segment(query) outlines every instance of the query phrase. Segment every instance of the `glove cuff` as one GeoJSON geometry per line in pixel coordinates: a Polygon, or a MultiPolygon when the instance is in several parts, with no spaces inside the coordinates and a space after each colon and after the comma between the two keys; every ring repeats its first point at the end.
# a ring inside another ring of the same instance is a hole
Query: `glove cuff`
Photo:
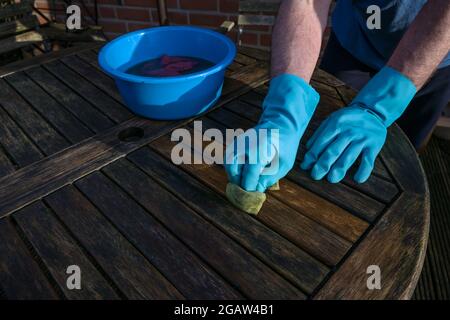
{"type": "Polygon", "coordinates": [[[296,75],[288,74],[282,74],[272,79],[270,83],[269,91],[264,101],[263,106],[264,111],[260,122],[264,122],[267,119],[278,119],[282,118],[286,122],[290,122],[298,129],[306,127],[310,120],[315,110],[320,99],[319,94],[304,80],[296,75]]]}
{"type": "Polygon", "coordinates": [[[367,83],[352,102],[351,105],[357,104],[358,106],[369,109],[376,115],[377,115],[386,127],[390,126],[393,122],[399,118],[414,97],[417,92],[417,89],[413,82],[406,76],[392,68],[385,66],[367,83]]]}

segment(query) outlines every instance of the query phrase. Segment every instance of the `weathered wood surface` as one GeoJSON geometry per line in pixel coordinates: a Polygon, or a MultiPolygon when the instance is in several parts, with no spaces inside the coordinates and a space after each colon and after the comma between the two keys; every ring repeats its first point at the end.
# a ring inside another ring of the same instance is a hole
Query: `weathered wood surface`
{"type": "MultiPolygon", "coordinates": [[[[0,270],[0,298],[97,299],[185,299],[354,299],[409,298],[420,274],[426,247],[428,228],[428,190],[420,164],[412,148],[397,127],[393,127],[372,176],[366,184],[356,185],[349,176],[340,184],[313,181],[297,165],[281,183],[282,191],[269,192],[267,201],[257,218],[247,215],[234,208],[225,198],[226,175],[220,165],[174,165],[170,159],[172,149],[171,132],[178,127],[199,134],[191,119],[179,121],[151,121],[134,116],[125,108],[112,80],[100,70],[96,59],[98,50],[83,46],[80,52],[73,50],[31,63],[17,65],[17,70],[6,69],[0,79],[0,270]],[[75,262],[83,271],[83,290],[67,290],[65,268],[75,262]],[[369,265],[379,265],[382,273],[382,290],[368,290],[366,269],[369,265]],[[138,136],[123,137],[134,131],[138,136]]],[[[267,87],[269,54],[261,51],[242,49],[228,70],[223,95],[214,110],[197,118],[202,121],[203,129],[250,128],[258,121],[267,87]]],[[[326,116],[350,101],[356,92],[318,69],[311,83],[323,96],[318,109],[307,131],[303,143],[326,116]]],[[[302,143],[298,157],[299,162],[305,150],[302,143]]],[[[222,150],[224,141],[214,141],[222,150]]],[[[194,147],[191,152],[198,155],[199,150],[194,147]]]]}

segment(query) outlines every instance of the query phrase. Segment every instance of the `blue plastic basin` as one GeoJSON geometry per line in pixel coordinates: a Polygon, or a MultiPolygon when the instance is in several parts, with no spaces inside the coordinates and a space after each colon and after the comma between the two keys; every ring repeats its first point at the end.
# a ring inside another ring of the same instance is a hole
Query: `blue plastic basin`
{"type": "Polygon", "coordinates": [[[99,63],[103,70],[114,78],[120,93],[126,105],[136,114],[153,119],[167,120],[187,118],[204,112],[214,104],[221,94],[224,79],[225,69],[233,61],[236,54],[236,48],[233,42],[226,36],[210,30],[196,27],[177,26],[144,29],[123,35],[105,45],[101,50],[99,56],[99,63]],[[171,56],[185,56],[205,59],[216,64],[205,70],[187,75],[168,77],[145,77],[124,73],[127,69],[134,65],[147,60],[157,58],[165,54],[171,56]]]}

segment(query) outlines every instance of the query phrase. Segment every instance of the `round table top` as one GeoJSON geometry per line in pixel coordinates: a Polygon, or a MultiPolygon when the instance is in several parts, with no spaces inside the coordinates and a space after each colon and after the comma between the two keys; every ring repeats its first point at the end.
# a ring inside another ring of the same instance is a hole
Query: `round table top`
{"type": "MultiPolygon", "coordinates": [[[[101,72],[96,61],[97,49],[83,46],[80,51],[72,50],[0,71],[0,279],[0,293],[7,298],[153,298],[347,299],[402,299],[411,297],[419,276],[425,255],[429,224],[429,198],[426,180],[418,156],[397,125],[392,126],[371,178],[365,184],[356,184],[349,178],[338,184],[313,180],[296,166],[280,184],[282,190],[268,192],[268,199],[256,217],[245,214],[231,205],[225,198],[226,174],[221,166],[207,164],[175,165],[171,160],[171,153],[177,142],[171,140],[172,130],[183,127],[192,135],[214,127],[224,134],[226,129],[251,128],[259,118],[268,80],[268,53],[242,48],[228,71],[222,96],[214,109],[196,119],[202,121],[202,131],[193,126],[193,119],[169,122],[148,120],[134,116],[125,108],[112,79],[101,72]],[[66,284],[69,267],[82,271],[82,290],[70,290],[66,284]]],[[[340,81],[317,69],[311,83],[321,95],[321,102],[306,133],[307,137],[326,115],[349,102],[356,93],[340,81]]]]}

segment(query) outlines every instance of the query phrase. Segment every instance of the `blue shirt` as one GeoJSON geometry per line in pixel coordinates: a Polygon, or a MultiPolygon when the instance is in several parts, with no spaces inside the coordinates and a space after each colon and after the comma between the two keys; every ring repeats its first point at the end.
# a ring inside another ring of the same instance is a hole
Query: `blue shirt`
{"type": "MultiPolygon", "coordinates": [[[[406,31],[427,1],[428,0],[338,0],[332,18],[332,26],[335,33],[340,44],[356,58],[367,65],[376,69],[381,69],[387,62],[406,31]],[[372,5],[377,5],[381,10],[380,18],[381,22],[381,28],[372,30],[367,27],[367,20],[374,12],[367,13],[367,8],[372,5]]],[[[440,65],[439,68],[450,65],[450,52],[440,65]]]]}

